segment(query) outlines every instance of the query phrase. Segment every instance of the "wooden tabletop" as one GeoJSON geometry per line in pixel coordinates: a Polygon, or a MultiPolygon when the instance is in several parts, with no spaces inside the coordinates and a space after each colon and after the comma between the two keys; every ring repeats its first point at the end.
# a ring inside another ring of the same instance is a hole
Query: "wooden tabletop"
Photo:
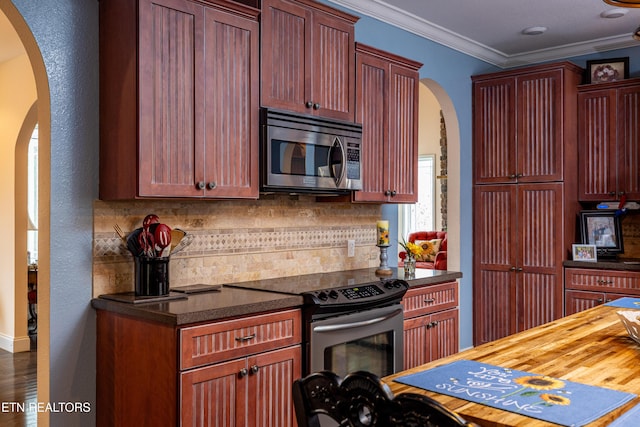
{"type": "MultiPolygon", "coordinates": [[[[470,421],[474,421],[484,427],[499,426],[518,426],[537,427],[555,425],[524,416],[394,382],[393,378],[430,369],[460,359],[473,360],[503,367],[632,393],[640,395],[640,346],[629,337],[616,312],[627,309],[602,305],[520,333],[476,347],[430,363],[383,378],[395,395],[404,392],[422,393],[434,398],[470,421]]],[[[591,423],[587,427],[606,426],[625,412],[640,402],[639,396],[632,401],[591,423]]]]}

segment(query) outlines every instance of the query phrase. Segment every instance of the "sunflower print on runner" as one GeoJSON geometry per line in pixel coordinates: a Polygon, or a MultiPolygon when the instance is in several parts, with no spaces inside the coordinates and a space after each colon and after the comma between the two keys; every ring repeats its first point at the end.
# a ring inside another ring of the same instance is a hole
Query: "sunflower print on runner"
{"type": "Polygon", "coordinates": [[[543,393],[544,394],[540,394],[540,398],[547,403],[564,406],[570,405],[571,401],[571,400],[563,396],[553,394],[543,393]]]}
{"type": "Polygon", "coordinates": [[[514,379],[514,382],[526,387],[538,390],[550,390],[563,388],[566,384],[562,381],[551,377],[545,376],[524,376],[519,378],[514,379]]]}

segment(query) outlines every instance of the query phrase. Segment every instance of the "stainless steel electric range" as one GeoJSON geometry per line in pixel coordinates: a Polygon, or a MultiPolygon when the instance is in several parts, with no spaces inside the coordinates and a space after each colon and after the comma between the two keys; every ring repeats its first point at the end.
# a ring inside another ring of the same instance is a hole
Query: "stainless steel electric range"
{"type": "Polygon", "coordinates": [[[315,274],[230,284],[225,286],[238,287],[303,296],[304,304],[302,310],[304,323],[303,334],[303,374],[329,369],[341,376],[359,370],[371,371],[382,378],[403,369],[403,309],[400,303],[409,286],[405,280],[375,276],[373,269],[347,271],[315,274]]]}

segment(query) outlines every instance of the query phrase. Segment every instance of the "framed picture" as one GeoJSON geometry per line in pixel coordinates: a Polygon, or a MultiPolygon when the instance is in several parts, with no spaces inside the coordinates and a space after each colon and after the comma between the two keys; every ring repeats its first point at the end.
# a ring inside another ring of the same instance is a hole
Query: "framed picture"
{"type": "Polygon", "coordinates": [[[623,57],[621,58],[617,58],[601,60],[595,60],[587,61],[586,72],[586,84],[612,82],[627,79],[629,76],[629,57],[623,57]]]}
{"type": "Polygon", "coordinates": [[[573,259],[574,261],[597,262],[597,254],[596,245],[590,244],[572,244],[573,259]]]}
{"type": "Polygon", "coordinates": [[[621,217],[617,215],[615,210],[581,210],[578,217],[580,229],[581,243],[586,244],[595,245],[598,257],[601,258],[615,258],[620,254],[624,253],[624,248],[621,224],[621,217]]]}

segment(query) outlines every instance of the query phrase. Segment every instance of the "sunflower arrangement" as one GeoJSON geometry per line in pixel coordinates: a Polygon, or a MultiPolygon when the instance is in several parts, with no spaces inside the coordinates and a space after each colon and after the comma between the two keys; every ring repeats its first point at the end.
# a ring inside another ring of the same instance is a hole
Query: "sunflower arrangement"
{"type": "Polygon", "coordinates": [[[424,250],[423,247],[412,242],[407,242],[407,241],[403,239],[403,241],[398,243],[403,247],[407,254],[407,257],[414,259],[421,256],[422,255],[424,250]]]}

